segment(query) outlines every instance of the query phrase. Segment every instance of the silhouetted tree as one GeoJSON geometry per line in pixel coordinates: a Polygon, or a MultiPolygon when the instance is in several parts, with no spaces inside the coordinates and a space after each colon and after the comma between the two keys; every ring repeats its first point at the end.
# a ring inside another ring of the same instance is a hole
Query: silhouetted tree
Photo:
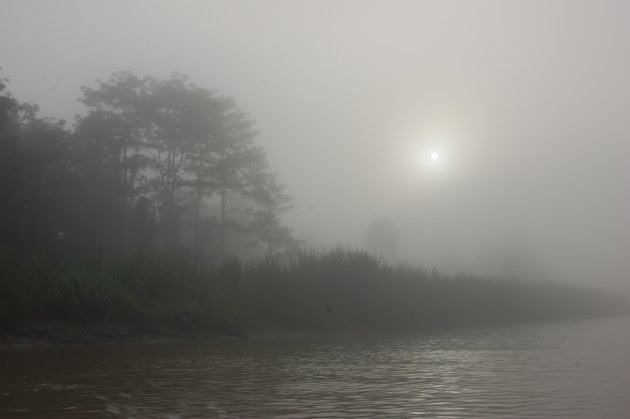
{"type": "Polygon", "coordinates": [[[141,78],[129,72],[117,72],[106,81],[98,80],[95,87],[83,87],[80,101],[89,109],[85,116],[78,118],[73,132],[67,131],[63,121],[37,118],[37,107],[21,104],[6,93],[4,80],[0,85],[0,188],[3,241],[35,244],[48,242],[61,235],[78,248],[96,248],[96,253],[127,258],[131,246],[153,249],[159,236],[166,246],[191,245],[200,250],[202,242],[209,246],[217,244],[217,253],[222,257],[225,252],[226,232],[254,235],[272,251],[291,243],[291,231],[280,224],[280,217],[291,200],[269,169],[265,153],[253,141],[256,135],[252,121],[236,105],[235,101],[194,85],[183,75],[176,73],[168,79],[141,78]],[[236,201],[242,214],[228,217],[230,199],[236,201]],[[219,205],[218,215],[209,211],[212,201],[219,205]],[[189,221],[192,228],[192,243],[187,228],[183,221],[189,221]]]}
{"type": "Polygon", "coordinates": [[[115,219],[105,223],[103,211],[98,217],[99,231],[99,242],[102,238],[102,231],[105,226],[114,227],[120,234],[120,242],[123,258],[127,257],[129,242],[129,225],[131,212],[143,181],[142,170],[148,165],[149,160],[143,151],[146,146],[147,116],[146,117],[147,79],[141,79],[129,72],[119,72],[113,74],[108,81],[98,81],[98,88],[83,87],[80,101],[91,109],[89,114],[78,121],[76,131],[77,137],[84,142],[84,168],[96,184],[90,186],[104,188],[108,200],[112,200],[118,209],[115,219]]]}
{"type": "Polygon", "coordinates": [[[250,182],[250,188],[247,192],[247,196],[252,200],[254,206],[249,209],[252,219],[252,228],[261,242],[267,245],[267,255],[271,255],[279,251],[290,252],[297,250],[299,241],[294,238],[292,230],[288,227],[282,225],[280,217],[290,206],[291,200],[291,196],[286,193],[283,186],[278,183],[275,175],[267,173],[254,173],[250,182]]]}
{"type": "Polygon", "coordinates": [[[6,85],[3,80],[0,85],[0,240],[5,246],[17,251],[33,251],[54,246],[60,234],[70,227],[75,211],[73,204],[73,189],[76,185],[76,177],[71,164],[72,148],[64,121],[37,117],[37,107],[20,103],[5,92],[6,85]]]}

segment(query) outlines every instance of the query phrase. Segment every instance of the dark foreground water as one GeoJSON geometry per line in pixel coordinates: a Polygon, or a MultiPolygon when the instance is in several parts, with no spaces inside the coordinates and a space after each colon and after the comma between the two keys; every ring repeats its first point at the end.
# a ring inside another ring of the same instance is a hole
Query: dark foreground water
{"type": "Polygon", "coordinates": [[[0,351],[0,417],[369,417],[460,416],[483,417],[630,417],[630,319],[606,319],[549,325],[411,335],[360,335],[265,338],[212,342],[191,342],[172,344],[138,344],[11,350],[0,351]]]}

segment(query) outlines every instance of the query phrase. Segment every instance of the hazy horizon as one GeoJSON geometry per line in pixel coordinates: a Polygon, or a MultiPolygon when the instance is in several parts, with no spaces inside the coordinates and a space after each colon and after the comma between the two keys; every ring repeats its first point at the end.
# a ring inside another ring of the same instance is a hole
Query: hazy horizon
{"type": "Polygon", "coordinates": [[[500,272],[505,250],[518,252],[532,274],[606,288],[630,290],[630,79],[630,3],[621,1],[565,1],[297,2],[195,1],[164,2],[2,1],[4,11],[0,31],[0,77],[10,78],[7,88],[18,100],[38,104],[41,115],[67,119],[70,126],[83,108],[77,101],[81,88],[122,69],[163,79],[175,71],[188,74],[196,85],[236,98],[240,108],[249,113],[260,133],[256,142],[266,149],[271,166],[296,200],[286,219],[297,237],[312,247],[363,247],[369,222],[377,216],[391,219],[401,234],[396,259],[449,271],[493,274],[500,272]]]}

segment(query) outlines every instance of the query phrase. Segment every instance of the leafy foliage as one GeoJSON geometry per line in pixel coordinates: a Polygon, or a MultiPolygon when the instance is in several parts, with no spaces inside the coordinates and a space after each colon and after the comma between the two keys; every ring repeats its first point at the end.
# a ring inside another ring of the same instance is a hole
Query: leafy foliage
{"type": "Polygon", "coordinates": [[[152,250],[182,247],[206,253],[220,261],[226,253],[226,243],[230,236],[249,235],[273,251],[283,248],[282,243],[294,243],[290,230],[281,226],[280,215],[291,200],[269,168],[264,151],[254,143],[256,132],[250,119],[238,109],[235,101],[194,85],[186,76],[176,73],[166,80],[138,76],[129,72],[117,72],[105,81],[98,80],[95,87],[83,87],[81,101],[88,109],[87,115],[77,119],[73,132],[65,128],[64,122],[37,117],[37,109],[19,102],[4,92],[5,82],[0,87],[0,157],[1,169],[0,194],[3,204],[0,210],[0,246],[21,255],[29,255],[55,247],[57,254],[75,258],[86,253],[99,259],[125,260],[137,249],[152,250]],[[265,216],[231,217],[228,201],[236,199],[246,212],[265,216]],[[272,236],[269,231],[281,232],[272,236]]]}

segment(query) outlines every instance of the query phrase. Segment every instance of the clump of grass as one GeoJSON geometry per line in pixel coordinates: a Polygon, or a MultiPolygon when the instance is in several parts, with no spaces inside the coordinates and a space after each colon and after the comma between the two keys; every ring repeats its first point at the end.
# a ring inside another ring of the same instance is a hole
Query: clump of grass
{"type": "Polygon", "coordinates": [[[103,318],[111,316],[114,312],[125,310],[125,293],[105,272],[85,267],[78,268],[63,265],[45,258],[14,258],[0,255],[0,316],[14,318],[44,317],[49,318],[103,318]]]}

